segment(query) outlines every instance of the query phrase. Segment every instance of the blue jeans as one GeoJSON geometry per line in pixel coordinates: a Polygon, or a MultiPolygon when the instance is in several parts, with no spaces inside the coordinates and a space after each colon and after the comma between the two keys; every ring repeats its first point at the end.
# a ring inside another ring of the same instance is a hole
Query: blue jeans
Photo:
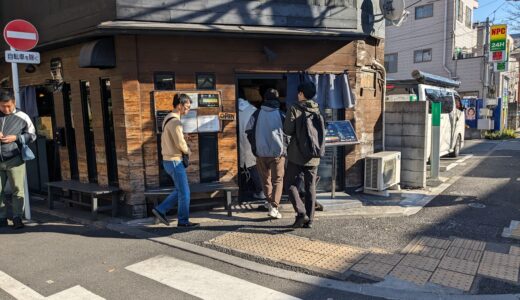
{"type": "Polygon", "coordinates": [[[165,214],[176,205],[178,205],[178,224],[187,224],[189,220],[190,192],[186,170],[182,162],[182,161],[165,161],[163,163],[163,167],[173,180],[175,186],[171,194],[159,205],[156,208],[159,212],[165,214]]]}

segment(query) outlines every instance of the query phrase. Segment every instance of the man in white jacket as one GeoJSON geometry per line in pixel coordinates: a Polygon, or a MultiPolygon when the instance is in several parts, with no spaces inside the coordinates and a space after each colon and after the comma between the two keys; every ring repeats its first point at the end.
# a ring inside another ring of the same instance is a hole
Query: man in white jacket
{"type": "Polygon", "coordinates": [[[240,154],[240,167],[248,171],[254,184],[255,190],[253,196],[253,198],[264,200],[266,198],[262,190],[262,184],[257,170],[256,163],[257,165],[256,158],[252,153],[251,146],[247,138],[246,129],[247,124],[253,114],[258,109],[245,99],[244,91],[240,88],[238,101],[239,111],[240,154]]]}

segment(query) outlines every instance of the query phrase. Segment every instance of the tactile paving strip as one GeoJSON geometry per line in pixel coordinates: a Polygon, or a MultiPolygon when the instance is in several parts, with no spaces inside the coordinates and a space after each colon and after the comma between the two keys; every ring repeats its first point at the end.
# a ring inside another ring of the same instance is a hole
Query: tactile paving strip
{"type": "Polygon", "coordinates": [[[518,278],[518,268],[510,267],[502,265],[486,264],[481,264],[478,270],[478,274],[481,275],[504,280],[512,282],[517,284],[518,278]]]}
{"type": "Polygon", "coordinates": [[[430,272],[406,266],[399,265],[394,268],[390,274],[391,275],[400,279],[407,281],[412,282],[418,285],[424,285],[432,275],[432,272],[430,272]]]}
{"type": "Polygon", "coordinates": [[[438,265],[440,261],[439,259],[430,258],[428,257],[424,257],[412,254],[407,254],[401,261],[399,265],[403,265],[420,269],[428,271],[434,271],[438,265]]]}
{"type": "Polygon", "coordinates": [[[283,260],[303,265],[309,265],[309,266],[314,264],[318,261],[324,258],[325,256],[323,255],[311,252],[299,250],[295,250],[293,251],[292,251],[291,255],[281,258],[283,260]]]}
{"type": "Polygon", "coordinates": [[[520,265],[520,256],[517,256],[509,254],[505,254],[488,251],[484,251],[484,254],[482,258],[481,264],[494,265],[499,265],[511,267],[519,269],[520,265]]]}
{"type": "Polygon", "coordinates": [[[516,246],[511,246],[510,249],[509,254],[513,255],[520,256],[520,247],[516,246]]]}
{"type": "Polygon", "coordinates": [[[371,253],[366,256],[366,259],[374,261],[381,262],[387,264],[394,265],[394,266],[398,264],[404,256],[405,255],[395,254],[389,254],[371,253]]]}
{"type": "Polygon", "coordinates": [[[459,259],[466,260],[474,262],[479,262],[483,254],[483,251],[480,251],[463,248],[457,247],[453,247],[453,246],[448,249],[446,256],[459,259]]]}
{"type": "Polygon", "coordinates": [[[479,264],[476,262],[449,257],[444,257],[441,261],[438,267],[444,269],[461,273],[471,275],[475,275],[478,269],[479,264]]]}
{"type": "Polygon", "coordinates": [[[354,262],[339,257],[333,256],[325,256],[324,258],[314,263],[313,266],[323,269],[328,270],[334,271],[339,273],[343,273],[349,269],[354,263],[354,262]]]}
{"type": "Polygon", "coordinates": [[[339,246],[334,244],[327,243],[319,241],[310,241],[302,246],[300,249],[303,250],[315,253],[326,255],[330,255],[330,254],[335,252],[335,250],[339,248],[339,246]]]}
{"type": "Polygon", "coordinates": [[[378,278],[383,279],[395,266],[375,261],[369,260],[365,258],[353,266],[351,270],[372,276],[378,278]]]}
{"type": "Polygon", "coordinates": [[[346,260],[354,262],[358,261],[363,258],[366,254],[366,251],[358,248],[346,246],[340,246],[332,252],[331,255],[342,258],[346,260]]]}
{"type": "Polygon", "coordinates": [[[417,244],[424,245],[436,248],[447,249],[448,249],[451,243],[451,241],[449,240],[434,238],[428,237],[422,237],[418,240],[417,244]]]}
{"type": "Polygon", "coordinates": [[[441,248],[437,248],[418,244],[407,253],[423,256],[439,259],[445,254],[446,250],[441,248]]]}
{"type": "Polygon", "coordinates": [[[473,283],[474,276],[463,274],[457,272],[441,269],[440,268],[435,271],[430,280],[430,282],[438,284],[444,286],[454,288],[465,291],[469,291],[473,283]]]}
{"type": "Polygon", "coordinates": [[[459,238],[455,238],[452,243],[452,247],[456,247],[468,249],[479,251],[483,251],[486,247],[486,243],[481,241],[467,239],[459,238]]]}

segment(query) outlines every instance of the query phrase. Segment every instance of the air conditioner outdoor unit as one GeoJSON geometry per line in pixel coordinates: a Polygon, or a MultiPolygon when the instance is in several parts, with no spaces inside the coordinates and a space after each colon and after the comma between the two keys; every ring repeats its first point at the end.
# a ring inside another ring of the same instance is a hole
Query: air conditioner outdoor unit
{"type": "Polygon", "coordinates": [[[396,151],[385,151],[369,155],[365,159],[365,176],[364,187],[365,191],[378,191],[380,192],[400,183],[401,157],[401,153],[396,151]]]}

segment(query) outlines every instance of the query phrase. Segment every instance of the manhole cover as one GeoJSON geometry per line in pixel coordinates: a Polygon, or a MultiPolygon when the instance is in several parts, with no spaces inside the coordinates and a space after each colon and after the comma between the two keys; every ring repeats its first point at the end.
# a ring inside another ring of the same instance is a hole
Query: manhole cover
{"type": "Polygon", "coordinates": [[[481,203],[471,203],[467,205],[473,208],[484,208],[487,206],[481,203]]]}

